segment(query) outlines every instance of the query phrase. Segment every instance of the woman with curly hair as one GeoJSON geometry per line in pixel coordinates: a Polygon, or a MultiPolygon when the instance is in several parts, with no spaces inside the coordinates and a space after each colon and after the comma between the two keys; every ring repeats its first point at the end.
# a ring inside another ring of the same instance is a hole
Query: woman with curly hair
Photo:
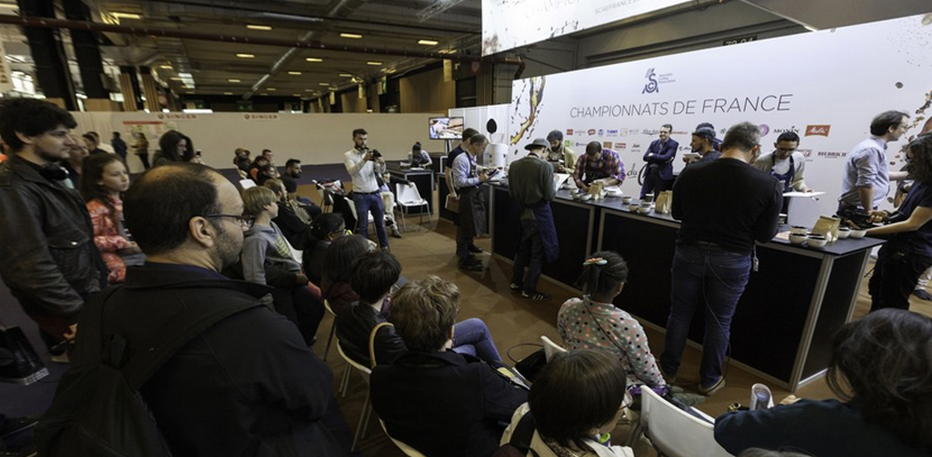
{"type": "Polygon", "coordinates": [[[817,456],[866,457],[870,456],[925,457],[932,455],[932,335],[932,318],[898,309],[882,309],[846,325],[834,337],[832,358],[827,377],[832,392],[842,400],[800,400],[790,405],[752,411],[726,413],[715,420],[715,440],[729,452],[736,455],[745,449],[754,447],[772,450],[798,451],[817,456]]]}

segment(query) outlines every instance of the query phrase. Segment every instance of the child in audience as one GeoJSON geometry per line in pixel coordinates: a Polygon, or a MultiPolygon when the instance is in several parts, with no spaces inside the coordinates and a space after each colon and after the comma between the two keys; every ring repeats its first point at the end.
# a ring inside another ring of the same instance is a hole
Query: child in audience
{"type": "Polygon", "coordinates": [[[454,330],[454,324],[459,308],[459,292],[455,285],[433,275],[421,280],[408,282],[392,299],[392,321],[398,334],[404,341],[408,351],[389,365],[379,364],[372,370],[370,394],[373,408],[384,421],[389,435],[408,444],[428,456],[459,457],[489,457],[497,447],[504,428],[501,424],[509,420],[517,407],[527,401],[527,391],[509,382],[486,363],[477,358],[448,350],[459,337],[454,330]]]}
{"type": "Polygon", "coordinates": [[[329,247],[333,241],[349,234],[342,216],[338,213],[324,213],[315,218],[311,225],[310,232],[311,237],[306,242],[302,261],[303,269],[313,284],[321,286],[324,257],[329,247]]]}
{"type": "Polygon", "coordinates": [[[620,362],[606,351],[580,350],[556,354],[543,369],[532,385],[527,403],[518,408],[513,415],[511,423],[502,438],[501,444],[508,443],[522,418],[530,411],[535,431],[530,441],[530,448],[539,457],[633,457],[632,448],[610,445],[610,433],[619,421],[630,398],[626,393],[626,372],[620,362]]]}
{"type": "Polygon", "coordinates": [[[93,226],[95,244],[110,271],[108,278],[108,284],[124,283],[126,269],[126,265],[141,265],[145,258],[137,244],[131,240],[123,224],[122,195],[129,187],[130,181],[126,166],[119,156],[111,154],[97,154],[87,156],[83,161],[81,168],[80,191],[86,202],[93,226]]]}
{"type": "Polygon", "coordinates": [[[353,290],[349,282],[353,263],[360,255],[376,250],[376,245],[364,237],[357,235],[340,237],[333,241],[327,250],[324,258],[321,288],[322,297],[327,300],[331,308],[338,318],[346,314],[352,305],[359,300],[359,296],[353,290]]]}
{"type": "Polygon", "coordinates": [[[842,400],[799,400],[792,404],[760,410],[728,413],[715,419],[715,440],[730,453],[737,454],[750,447],[793,450],[816,456],[866,457],[870,456],[929,457],[932,453],[932,333],[932,319],[909,311],[890,308],[872,312],[860,320],[844,325],[835,336],[827,380],[832,392],[842,400]]]}
{"type": "Polygon", "coordinates": [[[307,343],[312,344],[318,327],[324,315],[324,305],[307,289],[308,279],[301,271],[300,265],[293,255],[291,248],[278,227],[272,220],[278,213],[275,194],[265,187],[254,187],[243,191],[244,215],[254,218],[254,223],[245,234],[241,259],[244,279],[251,282],[275,287],[274,291],[261,299],[268,305],[274,305],[274,309],[297,325],[307,343]]]}
{"type": "Polygon", "coordinates": [[[616,252],[604,251],[596,253],[585,262],[581,281],[584,294],[583,298],[571,298],[563,304],[558,314],[557,327],[565,348],[570,350],[591,349],[610,351],[616,355],[628,376],[628,385],[644,385],[658,387],[666,385],[653,355],[648,345],[647,336],[639,322],[624,311],[614,306],[613,301],[623,290],[628,274],[628,269],[624,260],[616,252]]]}

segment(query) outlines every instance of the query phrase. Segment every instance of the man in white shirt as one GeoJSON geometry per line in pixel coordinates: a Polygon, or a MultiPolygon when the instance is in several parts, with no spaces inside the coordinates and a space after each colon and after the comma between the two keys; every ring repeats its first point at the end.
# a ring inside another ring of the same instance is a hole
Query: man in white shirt
{"type": "Polygon", "coordinates": [[[376,173],[379,167],[384,161],[380,153],[376,150],[370,150],[367,146],[368,135],[366,130],[360,128],[353,131],[354,148],[344,153],[344,163],[353,183],[353,199],[357,216],[357,232],[368,239],[368,218],[371,211],[375,221],[375,225],[380,247],[384,249],[389,247],[388,240],[383,222],[384,216],[384,208],[381,196],[380,187],[376,173]]]}

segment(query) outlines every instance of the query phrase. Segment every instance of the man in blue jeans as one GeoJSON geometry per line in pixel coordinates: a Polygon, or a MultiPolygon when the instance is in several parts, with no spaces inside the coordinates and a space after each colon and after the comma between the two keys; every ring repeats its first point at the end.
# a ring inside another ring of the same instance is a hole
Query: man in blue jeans
{"type": "Polygon", "coordinates": [[[379,178],[376,174],[377,166],[385,162],[378,150],[370,150],[367,145],[368,135],[366,130],[360,128],[353,131],[354,148],[344,153],[344,164],[353,181],[353,201],[355,206],[357,218],[357,232],[368,239],[368,218],[371,210],[380,246],[383,250],[389,247],[388,240],[384,224],[384,208],[381,196],[379,178]]]}
{"type": "Polygon", "coordinates": [[[672,216],[682,222],[678,235],[672,269],[671,308],[667,323],[665,347],[660,359],[661,369],[668,382],[674,383],[694,312],[701,303],[705,305],[705,327],[698,393],[710,396],[725,386],[722,367],[729,341],[731,320],[748,280],[755,258],[755,242],[769,242],[777,232],[777,217],[782,204],[782,184],[750,165],[760,152],[760,130],[756,125],[745,122],[731,126],[722,143],[722,155],[718,160],[693,164],[682,172],[673,187],[672,216]]]}

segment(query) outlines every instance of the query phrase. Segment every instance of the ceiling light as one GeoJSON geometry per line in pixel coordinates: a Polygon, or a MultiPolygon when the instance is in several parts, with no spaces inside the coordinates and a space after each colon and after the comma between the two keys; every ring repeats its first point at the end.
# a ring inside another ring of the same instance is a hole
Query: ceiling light
{"type": "Polygon", "coordinates": [[[320,58],[309,57],[305,59],[308,62],[321,62],[324,60],[320,58]]]}
{"type": "Polygon", "coordinates": [[[160,65],[159,68],[164,69],[172,69],[173,67],[169,64],[163,64],[165,65],[160,65]]]}
{"type": "Polygon", "coordinates": [[[239,79],[228,79],[228,82],[233,83],[239,83],[242,81],[239,79]]]}
{"type": "Polygon", "coordinates": [[[111,14],[114,18],[125,19],[133,19],[138,20],[142,19],[142,16],[138,14],[134,13],[120,12],[112,12],[111,14]]]}
{"type": "Polygon", "coordinates": [[[268,87],[267,90],[270,91],[275,91],[278,89],[274,87],[268,87]]]}
{"type": "Polygon", "coordinates": [[[170,80],[177,81],[182,81],[182,78],[180,77],[171,77],[170,80]]]}
{"type": "Polygon", "coordinates": [[[434,46],[438,44],[440,42],[433,40],[422,39],[418,41],[418,44],[423,45],[430,46],[434,46]]]}
{"type": "Polygon", "coordinates": [[[247,24],[246,28],[253,30],[260,30],[267,31],[272,30],[272,26],[263,25],[251,24],[247,24]]]}
{"type": "Polygon", "coordinates": [[[441,54],[453,54],[457,52],[456,49],[446,49],[438,51],[441,54]]]}
{"type": "Polygon", "coordinates": [[[367,65],[376,66],[380,66],[384,64],[382,62],[374,61],[366,61],[367,65]]]}
{"type": "Polygon", "coordinates": [[[303,73],[299,71],[288,71],[288,74],[291,75],[300,75],[303,73]]]}
{"type": "Polygon", "coordinates": [[[324,86],[329,86],[330,84],[326,82],[322,82],[320,83],[319,84],[319,85],[324,86]]]}
{"type": "Polygon", "coordinates": [[[179,72],[178,75],[179,76],[183,78],[191,78],[192,76],[192,74],[187,72],[179,72]]]}
{"type": "Polygon", "coordinates": [[[299,94],[293,94],[294,97],[301,97],[301,95],[299,94]]]}
{"type": "Polygon", "coordinates": [[[340,36],[344,38],[356,39],[360,39],[364,37],[363,36],[359,34],[347,33],[341,33],[340,36]]]}
{"type": "Polygon", "coordinates": [[[316,90],[312,89],[305,89],[305,92],[313,92],[316,90]]]}
{"type": "Polygon", "coordinates": [[[224,92],[223,95],[233,95],[233,92],[224,92]]]}
{"type": "Polygon", "coordinates": [[[238,53],[237,52],[236,57],[240,58],[244,58],[249,59],[255,58],[255,56],[254,54],[242,53],[238,53]]]}
{"type": "Polygon", "coordinates": [[[351,74],[346,73],[342,73],[338,75],[341,77],[353,77],[353,75],[351,74]]]}

